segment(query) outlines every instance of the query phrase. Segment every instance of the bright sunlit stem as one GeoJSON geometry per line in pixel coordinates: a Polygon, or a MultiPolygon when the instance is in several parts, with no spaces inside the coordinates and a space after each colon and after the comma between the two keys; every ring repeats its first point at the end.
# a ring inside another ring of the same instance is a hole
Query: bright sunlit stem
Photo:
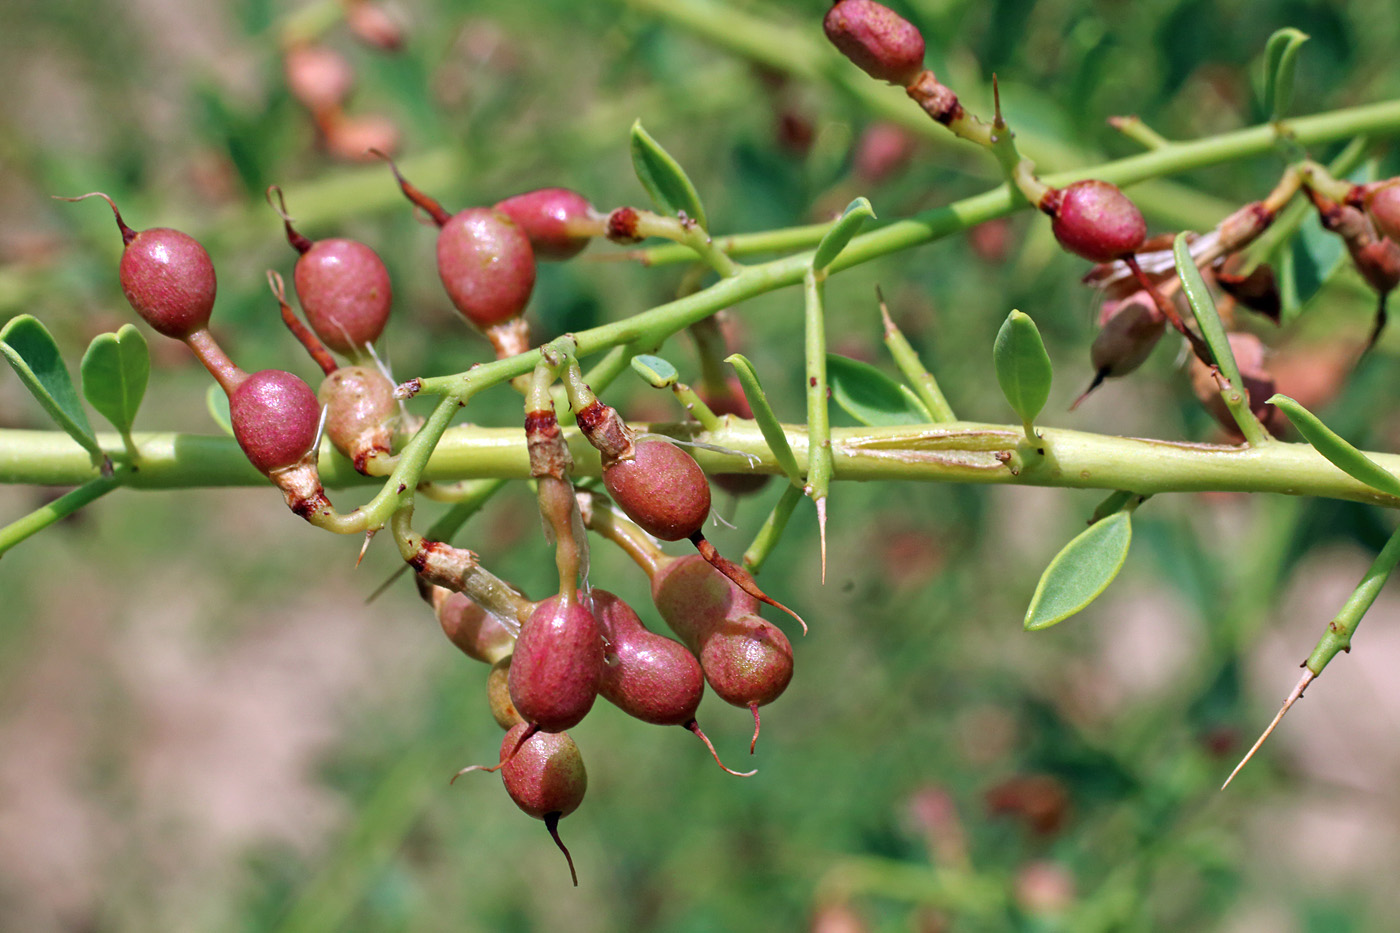
{"type": "Polygon", "coordinates": [[[825,583],[827,550],[826,531],[826,502],[833,470],[827,389],[826,358],[826,342],[824,316],[824,276],[809,268],[804,277],[808,435],[808,467],[804,491],[816,504],[819,524],[822,579],[825,583]]]}

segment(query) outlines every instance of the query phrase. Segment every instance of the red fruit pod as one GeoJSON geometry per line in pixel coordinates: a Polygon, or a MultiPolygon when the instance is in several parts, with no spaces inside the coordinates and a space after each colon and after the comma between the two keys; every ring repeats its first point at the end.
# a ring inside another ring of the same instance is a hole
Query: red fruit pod
{"type": "Polygon", "coordinates": [[[591,593],[594,613],[607,642],[607,652],[599,687],[602,696],[629,715],[649,723],[661,725],[683,725],[693,720],[703,695],[704,676],[698,660],[680,643],[647,630],[636,613],[628,604],[612,593],[595,589],[591,593]]]}
{"type": "Polygon", "coordinates": [[[122,289],[130,305],[158,334],[182,340],[193,332],[207,327],[216,295],[215,271],[209,254],[194,238],[171,228],[154,228],[138,232],[128,243],[120,261],[119,273],[122,289]]]}
{"type": "Polygon", "coordinates": [[[296,375],[281,370],[263,370],[248,376],[234,391],[229,399],[231,421],[235,437],[247,457],[258,470],[266,474],[295,464],[310,451],[315,441],[320,420],[320,406],[310,386],[296,375]]]}
{"type": "Polygon", "coordinates": [[[1091,347],[1091,361],[1095,372],[1107,377],[1117,377],[1131,372],[1145,362],[1165,332],[1166,320],[1146,293],[1140,291],[1124,299],[1116,301],[1105,301],[1101,318],[1102,328],[1091,347]]]}
{"type": "Polygon", "coordinates": [[[315,241],[297,261],[294,273],[295,287],[310,327],[329,348],[344,355],[359,355],[382,334],[392,305],[392,288],[386,267],[375,251],[362,243],[342,237],[315,241]]]}
{"type": "Polygon", "coordinates": [[[577,600],[564,600],[556,596],[541,602],[523,625],[516,643],[508,680],[511,699],[522,717],[545,732],[560,732],[580,722],[591,708],[596,698],[604,661],[602,636],[594,616],[577,600]]]}
{"type": "Polygon", "coordinates": [[[1380,233],[1384,236],[1393,240],[1400,241],[1400,180],[1392,180],[1371,192],[1366,199],[1366,208],[1380,233]]]}
{"type": "Polygon", "coordinates": [[[513,650],[515,638],[502,622],[465,594],[451,591],[436,603],[435,614],[446,637],[467,656],[484,663],[495,664],[509,657],[513,650]]]}
{"type": "Polygon", "coordinates": [[[442,227],[437,242],[437,264],[443,285],[455,307],[475,326],[484,329],[518,316],[524,309],[532,291],[536,275],[533,251],[526,233],[506,214],[491,208],[471,208],[455,214],[442,227]]]}
{"type": "Polygon", "coordinates": [[[688,555],[665,566],[652,579],[652,598],[661,616],[684,643],[697,653],[707,681],[716,694],[732,705],[754,707],[769,703],[783,693],[792,676],[793,660],[791,644],[781,630],[757,615],[758,602],[697,555],[688,555]]]}
{"type": "Polygon", "coordinates": [[[501,759],[506,762],[501,769],[502,781],[510,797],[523,812],[544,821],[555,842],[567,859],[575,887],[577,879],[571,856],[557,833],[558,820],[574,812],[581,803],[587,789],[587,776],[580,752],[571,738],[565,733],[530,732],[531,726],[520,724],[511,728],[502,741],[501,759]]]}
{"type": "Polygon", "coordinates": [[[525,721],[515,707],[510,697],[508,684],[509,672],[512,658],[509,654],[493,664],[487,680],[487,689],[488,705],[494,718],[500,727],[508,730],[525,721]]]}
{"type": "Polygon", "coordinates": [[[1062,189],[1053,189],[1040,201],[1039,208],[1051,216],[1054,235],[1063,248],[1081,257],[1097,263],[1109,262],[1133,253],[1141,248],[1146,238],[1146,223],[1140,211],[1115,185],[1101,180],[1089,179],[1074,183],[1062,189]]]}
{"type": "Polygon", "coordinates": [[[363,472],[369,459],[375,455],[391,453],[391,435],[389,424],[399,413],[393,385],[377,368],[350,366],[334,369],[323,381],[318,391],[318,398],[327,408],[325,431],[334,446],[354,463],[357,470],[363,472]]]}
{"type": "Polygon", "coordinates": [[[557,261],[572,258],[587,246],[591,238],[590,234],[579,232],[580,225],[590,222],[601,230],[601,221],[591,203],[579,193],[567,188],[553,187],[526,192],[498,202],[494,209],[508,215],[526,234],[533,248],[536,259],[557,261]]]}
{"type": "Polygon", "coordinates": [[[290,92],[302,105],[315,113],[341,107],[353,89],[355,77],[353,68],[343,55],[327,46],[316,44],[301,44],[287,51],[283,59],[284,72],[290,92]]]}
{"type": "Polygon", "coordinates": [[[691,537],[701,529],[710,509],[711,501],[709,485],[704,473],[690,455],[674,444],[657,438],[645,438],[635,443],[633,459],[618,459],[603,469],[603,481],[610,494],[628,516],[650,534],[662,540],[673,541],[691,537]]]}
{"type": "Polygon", "coordinates": [[[925,42],[917,28],[890,9],[872,0],[839,0],[826,14],[823,25],[827,37],[843,55],[872,77],[901,86],[911,85],[923,69],[925,42]]]}

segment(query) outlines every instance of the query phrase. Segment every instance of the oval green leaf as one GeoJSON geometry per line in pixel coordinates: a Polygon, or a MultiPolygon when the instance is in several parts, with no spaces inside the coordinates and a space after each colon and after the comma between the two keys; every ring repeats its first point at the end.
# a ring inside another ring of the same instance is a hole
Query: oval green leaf
{"type": "Polygon", "coordinates": [[[817,247],[812,262],[812,269],[822,272],[829,266],[857,233],[868,219],[873,219],[875,214],[869,201],[864,197],[857,197],[846,208],[841,216],[824,235],[817,247]]]}
{"type": "Polygon", "coordinates": [[[67,369],[63,362],[55,341],[44,325],[31,315],[25,314],[11,319],[0,332],[0,348],[21,380],[55,422],[96,458],[103,456],[67,369]]]}
{"type": "Polygon", "coordinates": [[[699,224],[701,228],[708,229],[706,215],[695,187],[677,161],[648,134],[637,120],[631,129],[631,153],[635,172],[643,187],[661,212],[674,216],[682,213],[699,224]]]}
{"type": "Polygon", "coordinates": [[[881,426],[928,423],[931,419],[905,387],[870,364],[834,354],[827,354],[827,375],[833,401],[850,416],[866,426],[881,426]]]}
{"type": "Polygon", "coordinates": [[[1329,461],[1355,479],[1364,484],[1387,494],[1400,497],[1400,478],[1389,472],[1327,427],[1323,422],[1293,399],[1284,395],[1276,394],[1267,401],[1281,409],[1305,440],[1329,461]]]}
{"type": "Polygon", "coordinates": [[[1295,28],[1287,27],[1275,31],[1267,42],[1265,52],[1263,106],[1271,121],[1281,120],[1286,114],[1291,104],[1293,90],[1296,59],[1302,45],[1309,39],[1308,35],[1295,28]]]}
{"type": "Polygon", "coordinates": [[[212,418],[226,434],[233,438],[234,434],[232,427],[229,402],[227,396],[218,384],[211,384],[206,391],[206,407],[212,418]]]}
{"type": "Polygon", "coordinates": [[[679,377],[676,368],[666,360],[658,356],[647,354],[640,354],[631,358],[631,367],[642,379],[655,388],[667,388],[675,384],[679,377]]]}
{"type": "Polygon", "coordinates": [[[150,362],[147,344],[140,331],[130,324],[125,324],[115,333],[101,334],[94,338],[83,357],[80,368],[83,395],[92,407],[106,418],[123,435],[130,433],[135,416],[144,396],[150,371],[150,362]]]}
{"type": "Polygon", "coordinates": [[[734,368],[754,417],[777,463],[794,486],[803,487],[803,479],[783,428],[771,408],[752,365],[742,354],[732,354],[724,360],[734,368]]]}
{"type": "Polygon", "coordinates": [[[1131,517],[1128,511],[1119,511],[1095,523],[1068,543],[1048,565],[1038,584],[1025,617],[1024,626],[1027,631],[1039,630],[1054,625],[1085,608],[1104,591],[1116,576],[1124,563],[1131,541],[1131,517]]]}
{"type": "Polygon", "coordinates": [[[1052,366],[1037,328],[1032,319],[1018,310],[1013,309],[1000,329],[994,345],[994,361],[997,379],[1006,398],[1017,415],[1028,425],[1037,417],[1048,399],[1052,376],[1052,366]]]}

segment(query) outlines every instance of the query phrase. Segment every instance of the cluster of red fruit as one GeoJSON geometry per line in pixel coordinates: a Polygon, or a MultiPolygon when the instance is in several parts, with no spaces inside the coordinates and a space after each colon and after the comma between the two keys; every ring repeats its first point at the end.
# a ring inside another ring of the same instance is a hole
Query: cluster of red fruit
{"type": "MultiPolygon", "coordinates": [[[[701,532],[710,510],[709,481],[691,456],[667,439],[636,435],[616,411],[594,397],[574,360],[551,357],[526,400],[526,437],[543,513],[554,535],[561,578],[559,594],[534,603],[504,583],[497,597],[457,571],[476,557],[442,542],[422,541],[411,564],[448,637],[470,656],[493,665],[487,691],[492,713],[507,732],[498,766],[509,794],[524,811],[545,821],[557,842],[557,821],[578,807],[587,782],[579,751],[565,731],[582,720],[599,694],[644,722],[684,726],[710,744],[694,719],[706,682],[725,701],[752,710],[758,739],[758,708],[782,694],[792,675],[792,646],[781,630],[758,616],[759,602],[773,604],[746,571],[719,555],[701,532]],[[624,548],[649,574],[656,607],[680,642],[649,632],[629,605],[611,593],[576,586],[586,575],[586,548],[568,452],[547,389],[561,373],[581,432],[602,452],[604,485],[627,519],[596,493],[585,495],[587,525],[624,548]],[[700,553],[678,558],[663,554],[655,542],[691,539],[700,553]]],[[[363,474],[387,475],[403,423],[394,387],[371,350],[387,323],[393,295],[387,270],[377,254],[363,243],[339,238],[311,241],[294,228],[278,188],[267,192],[298,255],[292,278],[307,324],[296,318],[279,274],[268,273],[285,322],[326,373],[318,396],[299,376],[276,369],[247,374],[231,361],[208,331],[217,286],[212,261],[198,241],[169,227],[134,232],[109,200],[125,244],[119,275],[129,302],[157,332],[188,344],[229,396],[232,433],[252,464],[282,489],[292,510],[311,520],[334,513],[317,474],[317,440],[321,429],[363,474]]],[[[452,215],[397,174],[403,191],[438,224],[437,257],[443,285],[454,305],[506,357],[530,348],[523,315],[535,281],[535,259],[566,259],[615,226],[574,191],[548,188],[452,215]]]]}
{"type": "MultiPolygon", "coordinates": [[[[1099,334],[1090,351],[1095,377],[1081,400],[1106,378],[1129,374],[1146,360],[1170,324],[1184,337],[1194,353],[1189,373],[1195,394],[1227,432],[1238,435],[1239,428],[1221,398],[1219,367],[1201,336],[1188,323],[1189,312],[1172,261],[1172,236],[1148,238],[1143,214],[1114,184],[1089,178],[1056,190],[1038,181],[1023,158],[1009,177],[1027,199],[1051,218],[1054,236],[1064,249],[1097,264],[1085,282],[1104,291],[1099,334]]],[[[1192,259],[1205,275],[1240,306],[1279,321],[1280,299],[1271,268],[1264,264],[1245,264],[1242,251],[1260,236],[1300,188],[1311,198],[1324,228],[1342,238],[1357,271],[1380,298],[1374,328],[1356,357],[1374,344],[1386,322],[1385,300],[1400,280],[1400,178],[1367,185],[1349,185],[1332,180],[1322,167],[1309,162],[1304,169],[1291,168],[1269,197],[1242,207],[1192,244],[1192,259]]],[[[899,85],[931,118],[959,136],[994,150],[1012,138],[1000,115],[989,126],[965,111],[956,94],[924,67],[925,42],[918,28],[875,0],[836,0],[824,18],[825,35],[851,62],[876,79],[899,85]]],[[[1274,381],[1266,366],[1266,350],[1259,338],[1243,329],[1228,336],[1254,414],[1272,431],[1282,426],[1275,410],[1264,402],[1274,394],[1274,381]]]]}

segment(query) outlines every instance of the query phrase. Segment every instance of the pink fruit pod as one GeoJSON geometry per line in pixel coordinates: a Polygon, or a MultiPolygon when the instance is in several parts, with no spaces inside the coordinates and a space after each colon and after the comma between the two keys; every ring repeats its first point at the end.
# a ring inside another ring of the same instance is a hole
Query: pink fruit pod
{"type": "Polygon", "coordinates": [[[432,592],[436,616],[444,633],[450,641],[469,657],[493,665],[510,657],[516,639],[502,622],[469,597],[462,593],[447,591],[439,587],[432,592]]]}
{"type": "Polygon", "coordinates": [[[393,396],[394,386],[376,367],[346,366],[334,370],[322,381],[317,397],[326,407],[325,431],[334,446],[354,464],[358,472],[365,472],[367,462],[376,457],[390,455],[392,447],[392,436],[388,425],[399,413],[397,400],[393,396]]]}
{"type": "Polygon", "coordinates": [[[237,386],[229,400],[231,420],[235,438],[252,464],[264,475],[294,465],[310,451],[315,441],[320,419],[320,406],[310,386],[296,375],[281,370],[263,370],[250,375],[237,386]]]}
{"type": "Polygon", "coordinates": [[[560,732],[580,722],[591,708],[596,698],[604,661],[602,636],[594,615],[577,600],[556,596],[541,602],[523,625],[516,643],[508,678],[510,697],[522,718],[546,732],[560,732]]]}
{"type": "Polygon", "coordinates": [[[581,231],[587,225],[601,229],[601,221],[592,205],[579,193],[561,186],[525,192],[498,202],[494,209],[507,215],[523,230],[530,242],[536,259],[557,261],[572,258],[587,246],[592,234],[581,231]]]}
{"type": "Polygon", "coordinates": [[[1064,249],[1095,263],[1106,263],[1134,253],[1141,248],[1146,238],[1146,222],[1135,205],[1114,184],[1089,178],[1060,189],[1053,189],[1040,201],[1039,209],[1051,216],[1054,235],[1064,249]]]}
{"type": "Polygon", "coordinates": [[[838,0],[826,14],[823,25],[827,37],[845,57],[872,77],[901,86],[911,85],[923,69],[925,42],[917,28],[890,9],[872,0],[838,0]]]}
{"type": "Polygon", "coordinates": [[[288,50],[284,56],[283,65],[288,87],[293,97],[309,110],[316,112],[331,110],[343,104],[353,89],[355,77],[351,64],[338,52],[320,44],[302,44],[288,50]]]}
{"type": "Polygon", "coordinates": [[[607,638],[608,646],[599,692],[609,701],[629,715],[649,723],[661,725],[683,725],[693,720],[703,695],[704,677],[698,660],[680,643],[647,630],[634,610],[625,602],[610,592],[594,589],[592,593],[594,613],[607,638]]]}
{"type": "Polygon", "coordinates": [[[208,253],[196,240],[184,233],[168,228],[153,228],[136,234],[126,247],[120,263],[120,279],[124,294],[131,305],[152,328],[166,337],[182,339],[208,325],[216,293],[216,279],[213,265],[208,253]]]}
{"type": "Polygon", "coordinates": [[[511,728],[503,739],[500,756],[505,763],[501,769],[502,781],[510,797],[522,811],[533,817],[544,821],[551,836],[567,860],[574,885],[579,884],[571,856],[558,833],[559,820],[573,812],[581,804],[587,788],[587,776],[579,749],[566,733],[537,732],[524,723],[511,728]]]}
{"type": "Polygon", "coordinates": [[[1101,315],[1102,328],[1091,347],[1091,361],[1095,372],[1107,377],[1123,376],[1138,368],[1148,358],[1165,331],[1166,321],[1152,300],[1145,292],[1139,291],[1122,300],[1105,301],[1101,315]]]}
{"type": "Polygon", "coordinates": [[[387,270],[376,252],[362,243],[342,237],[315,241],[296,263],[294,274],[295,287],[309,325],[326,346],[343,355],[359,355],[383,333],[392,303],[392,288],[387,270]]]}
{"type": "Polygon", "coordinates": [[[616,460],[603,469],[604,484],[616,502],[630,518],[650,534],[663,540],[672,541],[688,538],[700,531],[710,510],[711,500],[709,485],[704,473],[690,455],[670,442],[653,438],[646,438],[635,443],[635,458],[616,460]]]}
{"type": "Polygon", "coordinates": [[[533,251],[527,234],[506,213],[490,208],[470,208],[457,213],[442,226],[437,243],[438,268],[443,285],[455,307],[476,327],[486,329],[520,315],[530,298],[536,275],[533,251]]]}
{"type": "Polygon", "coordinates": [[[1391,240],[1400,241],[1400,179],[1393,179],[1374,190],[1366,197],[1366,208],[1380,233],[1391,240]]]}

